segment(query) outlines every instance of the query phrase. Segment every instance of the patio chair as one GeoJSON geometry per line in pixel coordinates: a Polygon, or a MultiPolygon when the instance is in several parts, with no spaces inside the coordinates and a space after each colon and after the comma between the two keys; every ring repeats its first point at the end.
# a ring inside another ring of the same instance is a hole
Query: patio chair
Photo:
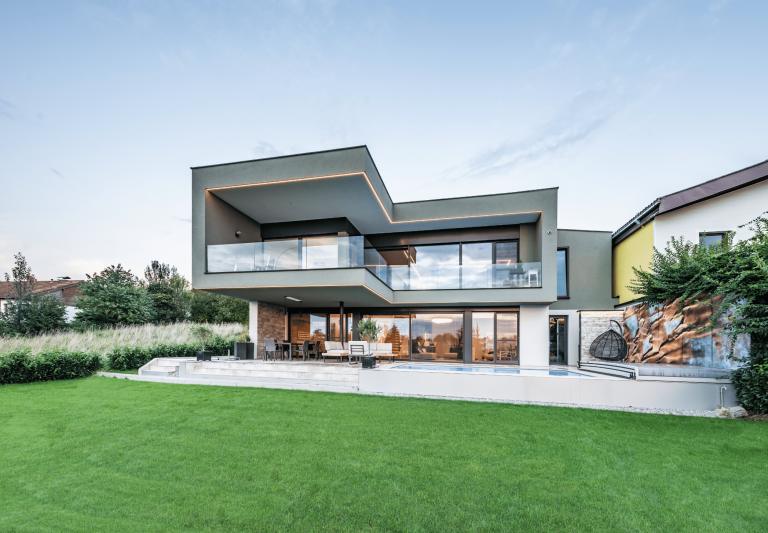
{"type": "Polygon", "coordinates": [[[275,359],[275,355],[279,350],[281,353],[281,361],[282,359],[282,351],[277,349],[276,343],[274,339],[267,338],[265,339],[264,354],[264,361],[267,361],[268,355],[271,354],[273,362],[275,359]]]}
{"type": "Polygon", "coordinates": [[[320,359],[320,341],[310,341],[310,344],[308,354],[308,359],[314,356],[315,360],[320,359]]]}
{"type": "Polygon", "coordinates": [[[339,359],[342,363],[344,357],[349,357],[349,353],[348,350],[343,349],[343,346],[341,342],[329,341],[325,341],[325,351],[321,352],[319,347],[320,343],[317,343],[318,347],[317,349],[318,353],[322,356],[324,363],[327,358],[334,358],[339,359]]]}
{"type": "Polygon", "coordinates": [[[304,340],[302,346],[297,350],[293,350],[293,353],[297,355],[301,355],[303,361],[309,359],[310,354],[312,349],[313,341],[304,340]]]}
{"type": "Polygon", "coordinates": [[[358,361],[360,361],[362,357],[367,355],[364,344],[350,343],[349,363],[351,366],[353,358],[357,358],[358,361]]]}

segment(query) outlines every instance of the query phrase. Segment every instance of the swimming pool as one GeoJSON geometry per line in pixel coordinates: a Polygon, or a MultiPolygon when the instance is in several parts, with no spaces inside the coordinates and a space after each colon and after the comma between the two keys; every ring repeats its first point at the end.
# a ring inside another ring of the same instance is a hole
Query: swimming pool
{"type": "Polygon", "coordinates": [[[481,367],[473,366],[426,365],[400,365],[391,369],[396,370],[446,371],[487,374],[505,374],[527,376],[552,377],[583,378],[589,378],[594,376],[563,370],[529,369],[485,366],[481,367]]]}

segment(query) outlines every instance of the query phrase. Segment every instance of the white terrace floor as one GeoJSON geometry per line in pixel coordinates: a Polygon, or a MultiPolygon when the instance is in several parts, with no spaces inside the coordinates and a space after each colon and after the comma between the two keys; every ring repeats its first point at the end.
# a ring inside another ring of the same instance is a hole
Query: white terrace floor
{"type": "Polygon", "coordinates": [[[139,370],[138,376],[103,373],[107,375],[131,379],[169,383],[256,387],[381,394],[397,394],[512,401],[683,410],[713,410],[719,405],[722,386],[726,407],[736,405],[734,388],[728,380],[656,377],[638,375],[637,381],[596,374],[570,367],[525,368],[506,366],[441,364],[404,361],[382,364],[373,369],[361,369],[359,364],[288,361],[267,362],[256,360],[202,362],[187,358],[164,358],[153,360],[139,370]]]}

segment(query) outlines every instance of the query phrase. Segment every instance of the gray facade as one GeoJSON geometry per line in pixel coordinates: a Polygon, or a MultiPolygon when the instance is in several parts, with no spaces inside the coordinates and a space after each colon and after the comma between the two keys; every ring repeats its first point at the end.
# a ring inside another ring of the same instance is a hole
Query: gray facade
{"type": "MultiPolygon", "coordinates": [[[[544,365],[548,348],[547,315],[556,312],[611,308],[611,233],[557,230],[557,188],[502,194],[402,203],[393,203],[366,146],[348,149],[192,168],[193,288],[286,308],[286,338],[290,328],[290,313],[324,309],[341,317],[341,338],[350,338],[340,306],[358,316],[388,313],[399,316],[451,310],[464,313],[464,327],[473,328],[472,316],[507,316],[505,310],[518,314],[519,338],[515,345],[521,364],[544,365]],[[568,247],[568,299],[558,299],[558,248],[568,247]]],[[[463,342],[464,363],[472,358],[472,342],[463,342]]],[[[478,317],[472,334],[481,327],[478,317]]],[[[491,352],[499,351],[495,340],[491,352]]]]}

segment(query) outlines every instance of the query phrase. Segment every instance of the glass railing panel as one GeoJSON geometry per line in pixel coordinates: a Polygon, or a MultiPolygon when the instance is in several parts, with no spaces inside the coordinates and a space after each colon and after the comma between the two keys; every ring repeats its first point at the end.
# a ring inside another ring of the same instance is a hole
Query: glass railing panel
{"type": "Polygon", "coordinates": [[[223,272],[252,271],[254,268],[254,248],[256,243],[242,243],[244,244],[212,245],[207,247],[208,257],[208,272],[223,272]]]}
{"type": "Polygon", "coordinates": [[[489,288],[510,288],[537,287],[541,287],[541,263],[520,263],[504,265],[502,264],[491,265],[490,283],[489,288]]]}
{"type": "Polygon", "coordinates": [[[364,266],[364,238],[360,236],[354,237],[330,237],[273,241],[237,244],[211,245],[207,246],[208,260],[208,272],[263,271],[338,268],[359,268],[364,266]]]}
{"type": "Polygon", "coordinates": [[[541,263],[520,263],[512,265],[501,265],[472,263],[468,265],[441,265],[429,267],[413,265],[382,265],[376,262],[375,254],[366,251],[366,267],[393,290],[426,290],[516,288],[541,287],[541,263]]]}
{"type": "Polygon", "coordinates": [[[254,270],[259,271],[286,270],[295,270],[300,268],[300,242],[297,238],[296,240],[276,241],[270,241],[258,243],[254,243],[255,247],[255,266],[254,270]]]}

